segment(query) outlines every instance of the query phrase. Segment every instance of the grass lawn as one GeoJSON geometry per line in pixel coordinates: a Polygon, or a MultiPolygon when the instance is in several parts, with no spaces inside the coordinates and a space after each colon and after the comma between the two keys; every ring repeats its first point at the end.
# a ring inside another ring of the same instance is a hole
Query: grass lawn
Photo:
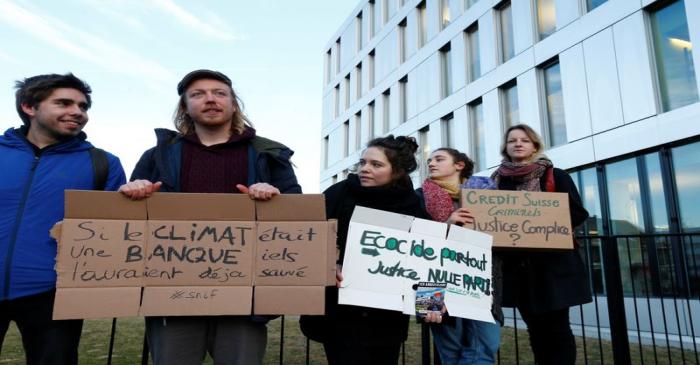
{"type": "MultiPolygon", "coordinates": [[[[140,364],[143,341],[144,326],[141,318],[118,319],[117,333],[114,347],[113,364],[126,365],[140,364]]],[[[109,342],[111,320],[90,320],[85,322],[80,349],[80,364],[106,364],[109,342]]],[[[638,344],[631,344],[632,364],[645,363],[672,364],[683,363],[683,354],[687,363],[695,363],[695,353],[689,350],[682,354],[680,350],[673,348],[669,351],[664,347],[657,346],[655,360],[653,348],[645,345],[640,352],[638,344]]],[[[516,356],[515,333],[512,328],[503,328],[501,339],[502,344],[499,356],[501,364],[515,364],[518,355],[520,364],[533,364],[526,331],[518,331],[518,351],[516,356]]],[[[287,316],[285,322],[284,364],[305,364],[306,339],[299,330],[298,317],[287,316]]],[[[578,346],[578,363],[598,364],[602,363],[612,364],[612,349],[609,342],[586,338],[586,352],[587,362],[584,355],[582,338],[577,338],[578,346]],[[601,346],[603,355],[601,360],[601,346]]],[[[0,364],[24,364],[24,356],[17,328],[12,324],[6,337],[0,356],[0,364]]],[[[269,323],[269,338],[265,364],[279,364],[280,348],[280,318],[269,323]]],[[[421,357],[420,346],[420,326],[411,321],[409,339],[406,344],[406,364],[420,364],[421,357]]],[[[312,342],[310,349],[310,364],[326,364],[321,344],[312,342]]],[[[207,359],[206,364],[212,364],[211,359],[207,359]]]]}

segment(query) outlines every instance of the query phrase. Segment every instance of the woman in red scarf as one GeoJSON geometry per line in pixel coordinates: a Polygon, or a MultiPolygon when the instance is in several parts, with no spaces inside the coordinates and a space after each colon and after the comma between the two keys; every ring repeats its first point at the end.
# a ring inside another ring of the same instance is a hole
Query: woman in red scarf
{"type": "MultiPolygon", "coordinates": [[[[435,344],[442,364],[449,365],[475,364],[477,365],[494,364],[500,343],[500,325],[503,320],[498,290],[498,277],[500,273],[500,264],[495,257],[492,265],[494,273],[494,303],[492,310],[494,317],[498,322],[492,323],[460,318],[449,318],[436,313],[429,314],[425,321],[438,323],[431,326],[435,344]]],[[[426,210],[433,220],[453,224],[462,225],[472,223],[474,218],[467,209],[460,207],[459,200],[461,187],[472,174],[474,165],[472,160],[465,154],[450,148],[439,148],[433,152],[428,160],[429,177],[417,191],[423,202],[426,210]]]]}
{"type": "MultiPolygon", "coordinates": [[[[569,321],[569,307],[590,302],[591,298],[587,272],[578,249],[568,251],[523,251],[502,253],[503,265],[503,307],[517,307],[521,316],[527,325],[531,345],[537,364],[544,365],[552,364],[563,365],[576,364],[576,345],[569,321]]],[[[584,222],[588,215],[581,202],[579,194],[570,176],[562,170],[553,167],[552,162],[542,153],[543,145],[540,136],[528,125],[520,124],[509,127],[504,136],[501,153],[504,159],[492,176],[500,190],[513,190],[541,192],[548,191],[568,193],[572,226],[576,227],[584,222]]]]}

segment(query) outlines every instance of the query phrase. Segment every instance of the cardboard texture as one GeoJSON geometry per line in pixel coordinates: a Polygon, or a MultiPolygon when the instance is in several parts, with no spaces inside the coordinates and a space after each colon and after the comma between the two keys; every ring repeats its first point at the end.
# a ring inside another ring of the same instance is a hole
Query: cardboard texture
{"type": "Polygon", "coordinates": [[[251,301],[253,288],[249,286],[176,286],[172,287],[148,287],[144,288],[143,300],[139,314],[145,316],[217,315],[246,315],[251,314],[251,301]]]}
{"type": "Polygon", "coordinates": [[[451,316],[494,322],[490,309],[492,304],[491,269],[491,236],[456,226],[449,226],[450,234],[446,224],[357,206],[352,216],[348,233],[343,272],[344,279],[339,290],[339,304],[354,305],[400,311],[406,314],[415,314],[415,293],[414,284],[421,282],[442,283],[446,284],[445,302],[451,316]]]}
{"type": "Polygon", "coordinates": [[[325,261],[328,244],[328,231],[326,222],[258,222],[257,255],[255,261],[255,286],[268,285],[272,286],[287,285],[305,286],[310,285],[326,285],[326,279],[327,265],[318,265],[318,261],[325,261]]]}
{"type": "Polygon", "coordinates": [[[246,195],[240,194],[205,194],[183,193],[157,193],[146,200],[148,208],[148,220],[190,220],[237,221],[255,221],[255,202],[246,195]]]}
{"type": "Polygon", "coordinates": [[[325,287],[321,286],[304,286],[300,287],[280,286],[255,286],[254,313],[262,315],[272,315],[276,314],[291,315],[303,314],[314,315],[320,315],[324,314],[325,308],[325,287]]]}
{"type": "Polygon", "coordinates": [[[129,317],[138,315],[141,296],[141,287],[122,287],[118,288],[59,288],[56,292],[54,304],[53,320],[70,319],[89,319],[119,317],[129,317]]]}
{"type": "Polygon", "coordinates": [[[146,203],[132,201],[116,193],[96,191],[73,191],[67,190],[65,202],[65,218],[60,227],[52,230],[53,237],[58,240],[57,262],[55,267],[57,274],[57,285],[53,316],[56,319],[114,317],[132,316],[137,315],[141,296],[141,287],[145,273],[142,260],[129,260],[129,252],[143,249],[147,234],[145,222],[146,216],[146,203]]]}
{"type": "Polygon", "coordinates": [[[244,195],[230,194],[187,194],[159,193],[144,201],[131,201],[117,193],[82,191],[66,191],[66,218],[51,230],[59,242],[56,269],[58,277],[54,317],[58,319],[112,317],[148,315],[237,315],[253,313],[254,291],[264,296],[255,299],[256,307],[266,314],[323,314],[324,286],[335,284],[336,240],[337,222],[325,220],[325,204],[322,195],[282,195],[261,204],[244,195]],[[264,220],[256,219],[256,209],[262,213],[264,220]],[[98,210],[93,205],[93,201],[101,205],[98,210]]]}
{"type": "Polygon", "coordinates": [[[494,247],[538,249],[573,249],[573,232],[571,226],[568,197],[567,193],[532,192],[512,191],[463,189],[461,195],[461,205],[469,210],[475,217],[474,223],[467,228],[492,235],[494,247]]]}
{"type": "Polygon", "coordinates": [[[200,285],[204,286],[225,285],[252,285],[252,259],[255,246],[255,222],[207,221],[194,220],[180,221],[148,220],[148,226],[151,233],[145,250],[146,264],[150,270],[155,270],[166,275],[150,276],[145,279],[145,286],[173,286],[180,285],[187,286],[200,285]]]}
{"type": "Polygon", "coordinates": [[[256,201],[256,215],[258,221],[326,221],[325,208],[325,197],[321,194],[282,194],[268,201],[256,201]]]}

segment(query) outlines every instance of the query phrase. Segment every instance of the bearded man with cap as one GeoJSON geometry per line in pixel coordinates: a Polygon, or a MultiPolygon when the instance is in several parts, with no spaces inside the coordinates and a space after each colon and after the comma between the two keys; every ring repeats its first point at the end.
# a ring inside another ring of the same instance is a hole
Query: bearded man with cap
{"type": "MultiPolygon", "coordinates": [[[[157,145],[144,153],[137,164],[129,182],[121,186],[119,191],[131,199],[145,199],[158,191],[196,193],[244,193],[257,200],[268,200],[281,193],[302,193],[290,161],[293,151],[280,143],[258,136],[242,110],[242,103],[233,89],[231,80],[221,72],[209,70],[196,70],[186,75],[176,87],[180,97],[174,119],[176,131],[156,128],[157,145]]],[[[247,316],[146,317],[147,338],[155,365],[170,364],[202,364],[207,350],[216,364],[262,364],[267,338],[266,318],[247,316]]]]}

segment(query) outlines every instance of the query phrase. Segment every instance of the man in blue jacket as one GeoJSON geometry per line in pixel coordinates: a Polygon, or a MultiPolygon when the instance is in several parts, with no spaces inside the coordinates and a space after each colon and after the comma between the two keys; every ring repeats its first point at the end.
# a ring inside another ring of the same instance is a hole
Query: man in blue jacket
{"type": "MultiPolygon", "coordinates": [[[[131,177],[132,181],[118,189],[133,199],[147,198],[157,191],[201,193],[246,193],[253,199],[268,200],[281,193],[302,193],[289,160],[293,152],[282,144],[257,136],[241,108],[242,104],[233,90],[231,81],[224,73],[208,70],[197,70],[186,75],[178,85],[177,90],[180,97],[174,121],[177,132],[163,129],[156,129],[157,145],[143,154],[131,177]]],[[[147,337],[155,365],[175,364],[186,365],[202,364],[207,350],[217,364],[261,364],[266,346],[267,332],[265,319],[246,316],[218,316],[214,317],[150,317],[146,319],[147,337]]]]}
{"type": "Polygon", "coordinates": [[[86,83],[73,75],[48,74],[31,77],[16,83],[16,107],[23,124],[20,128],[10,128],[0,138],[0,170],[4,176],[0,179],[0,273],[0,349],[10,321],[14,321],[20,331],[28,364],[77,364],[78,346],[82,328],[82,320],[52,320],[52,314],[56,280],[54,268],[57,251],[56,241],[49,236],[50,228],[64,217],[64,189],[92,190],[96,189],[115,190],[125,182],[125,174],[117,157],[99,150],[102,169],[95,168],[95,150],[82,130],[88,120],[87,110],[91,107],[91,89],[86,83]]]}

